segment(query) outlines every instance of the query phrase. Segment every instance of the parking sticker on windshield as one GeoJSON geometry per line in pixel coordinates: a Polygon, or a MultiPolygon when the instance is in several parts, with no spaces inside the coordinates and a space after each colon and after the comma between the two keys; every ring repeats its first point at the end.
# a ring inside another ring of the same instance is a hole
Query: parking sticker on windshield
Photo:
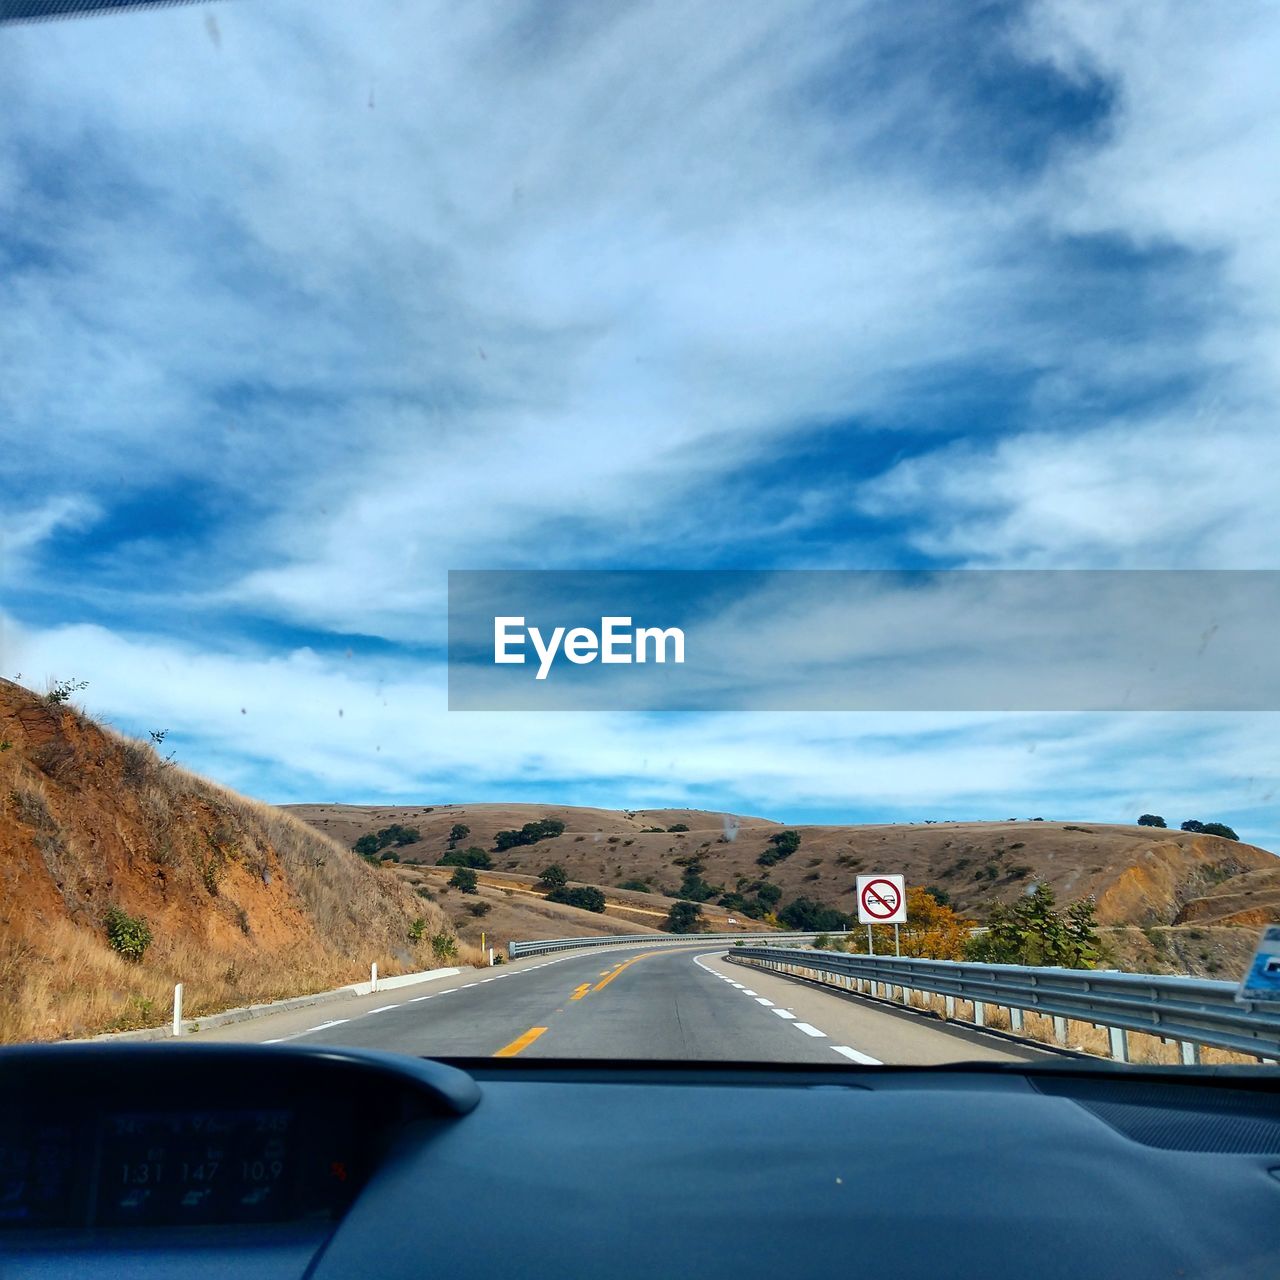
{"type": "Polygon", "coordinates": [[[1264,929],[1254,956],[1236,995],[1236,999],[1242,1001],[1280,1001],[1280,925],[1272,925],[1264,929]]]}

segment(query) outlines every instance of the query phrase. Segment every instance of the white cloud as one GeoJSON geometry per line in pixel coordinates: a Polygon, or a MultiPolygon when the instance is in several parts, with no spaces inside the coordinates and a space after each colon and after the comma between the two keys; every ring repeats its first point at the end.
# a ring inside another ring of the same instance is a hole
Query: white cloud
{"type": "Polygon", "coordinates": [[[716,806],[734,800],[760,814],[782,818],[807,811],[901,813],[933,817],[1078,816],[1122,822],[1145,810],[1205,818],[1227,814],[1245,838],[1280,844],[1274,801],[1279,778],[1270,749],[1276,716],[1047,716],[764,713],[668,717],[577,713],[449,714],[441,667],[321,657],[305,649],[277,655],[217,654],[158,638],[119,636],[97,627],[73,626],[38,632],[13,628],[15,646],[5,659],[33,672],[88,680],[87,709],[137,733],[166,728],[182,762],[265,799],[367,801],[394,796],[429,803],[541,797],[567,803],[716,806]]]}

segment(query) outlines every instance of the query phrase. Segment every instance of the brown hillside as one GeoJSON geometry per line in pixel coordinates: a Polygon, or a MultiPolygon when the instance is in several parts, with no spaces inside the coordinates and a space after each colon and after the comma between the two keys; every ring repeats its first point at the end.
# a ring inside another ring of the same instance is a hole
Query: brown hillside
{"type": "Polygon", "coordinates": [[[783,890],[783,902],[804,895],[852,913],[857,873],[896,870],[913,883],[945,888],[957,909],[982,920],[996,902],[1012,900],[1035,881],[1047,881],[1062,902],[1094,896],[1103,924],[1169,925],[1207,892],[1225,893],[1243,873],[1280,875],[1280,863],[1268,851],[1220,837],[1127,825],[1027,821],[796,827],[803,839],[799,851],[766,871],[755,861],[782,825],[767,820],[685,809],[621,811],[561,806],[468,804],[390,807],[326,805],[289,806],[292,813],[349,847],[356,838],[393,823],[419,828],[421,841],[396,850],[402,860],[435,863],[447,847],[450,826],[461,822],[472,829],[459,846],[477,845],[492,851],[496,833],[546,816],[566,823],[562,836],[491,855],[496,869],[532,874],[551,861],[564,865],[572,881],[610,887],[631,879],[646,881],[657,891],[676,889],[683,874],[675,859],[697,854],[704,863],[703,879],[731,890],[739,883],[766,878],[783,890]],[[688,833],[644,832],[644,827],[688,824],[688,833]]]}
{"type": "Polygon", "coordinates": [[[364,978],[373,960],[387,973],[431,966],[430,945],[409,943],[411,921],[422,916],[427,934],[453,932],[439,909],[410,892],[397,877],[372,867],[288,814],[234,794],[162,761],[149,746],[119,737],[68,706],[54,704],[9,681],[0,682],[0,1040],[60,1037],[164,1021],[176,980],[185,983],[186,1013],[196,1017],[226,1007],[319,990],[364,978]],[[140,963],[128,962],[109,947],[103,918],[111,907],[146,920],[154,940],[140,963]]]}

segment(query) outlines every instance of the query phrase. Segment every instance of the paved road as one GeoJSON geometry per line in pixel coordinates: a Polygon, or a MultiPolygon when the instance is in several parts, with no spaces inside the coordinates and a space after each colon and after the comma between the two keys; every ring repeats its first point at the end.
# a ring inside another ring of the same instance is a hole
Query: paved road
{"type": "Polygon", "coordinates": [[[193,1040],[309,1043],[354,1046],[433,1056],[505,1056],[813,1062],[855,1061],[901,1064],[1028,1060],[1042,1056],[1040,1051],[849,996],[831,992],[725,960],[723,951],[703,944],[652,951],[631,947],[535,958],[488,970],[466,971],[457,978],[314,1006],[200,1033],[193,1040]]]}

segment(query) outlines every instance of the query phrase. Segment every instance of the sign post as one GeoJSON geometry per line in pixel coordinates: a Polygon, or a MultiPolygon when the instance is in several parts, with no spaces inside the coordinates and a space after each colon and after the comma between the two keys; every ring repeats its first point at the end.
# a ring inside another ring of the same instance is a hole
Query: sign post
{"type": "Polygon", "coordinates": [[[858,920],[868,927],[868,955],[873,954],[872,924],[893,924],[895,936],[895,953],[900,956],[898,925],[906,920],[906,906],[905,877],[900,874],[865,874],[857,876],[858,920]]]}

